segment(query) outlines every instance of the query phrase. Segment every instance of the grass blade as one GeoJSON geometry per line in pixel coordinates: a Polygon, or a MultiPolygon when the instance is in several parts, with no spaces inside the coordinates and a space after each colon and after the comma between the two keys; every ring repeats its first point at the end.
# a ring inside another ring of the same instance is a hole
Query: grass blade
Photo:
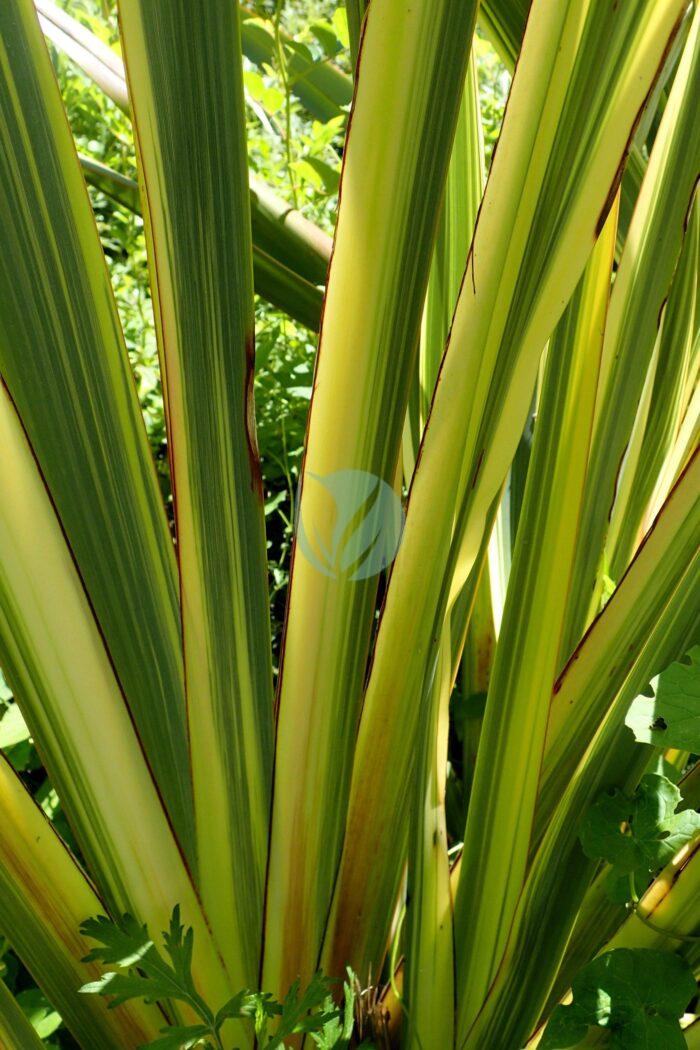
{"type": "Polygon", "coordinates": [[[0,1044],[7,1050],[41,1050],[45,1045],[38,1035],[25,1014],[3,981],[0,979],[0,1044]]]}
{"type": "MultiPolygon", "coordinates": [[[[319,328],[323,291],[294,268],[295,260],[303,261],[305,269],[325,279],[325,268],[330,257],[330,240],[309,222],[310,231],[305,231],[306,220],[298,213],[282,208],[282,202],[254,182],[251,191],[251,214],[253,229],[259,233],[253,247],[253,272],[255,292],[291,317],[315,331],[319,328]],[[270,246],[272,255],[262,249],[259,244],[270,246]],[[288,264],[279,260],[284,257],[288,264]]],[[[141,214],[141,201],[137,182],[82,154],[79,160],[87,182],[135,214],[141,214]]]]}
{"type": "Polygon", "coordinates": [[[700,516],[697,494],[700,483],[700,453],[697,452],[676,486],[617,589],[560,676],[549,714],[546,746],[540,779],[538,824],[543,828],[561,796],[562,792],[608,710],[610,703],[632,669],[646,640],[677,581],[686,570],[696,548],[700,516]]]}
{"type": "MultiPolygon", "coordinates": [[[[291,270],[306,282],[315,285],[324,284],[331,251],[331,238],[276,195],[261,179],[250,175],[251,216],[254,244],[258,258],[254,260],[257,293],[284,309],[290,306],[290,315],[295,316],[294,300],[284,295],[284,285],[290,282],[285,270],[291,270]],[[271,295],[283,296],[279,303],[271,295]],[[273,267],[276,262],[280,264],[279,269],[273,267]]],[[[49,0],[35,0],[40,22],[47,39],[64,52],[126,113],[130,112],[128,92],[122,59],[86,28],[49,0]]],[[[88,179],[104,191],[114,193],[117,179],[109,177],[103,166],[84,158],[80,158],[88,179]]],[[[120,194],[115,198],[128,207],[132,198],[131,187],[126,195],[121,176],[120,194]]],[[[311,296],[311,292],[299,283],[298,292],[303,302],[311,296]]],[[[309,322],[309,306],[301,306],[301,319],[304,324],[309,322]]],[[[317,308],[313,306],[313,327],[318,327],[317,315],[320,311],[320,295],[317,308]]]]}
{"type": "Polygon", "coordinates": [[[404,786],[410,776],[413,751],[421,727],[420,684],[430,680],[444,616],[476,563],[492,504],[502,485],[524,427],[544,345],[578,281],[612,200],[632,128],[682,13],[683,1],[660,4],[643,0],[618,21],[616,0],[591,0],[584,12],[579,2],[552,6],[535,1],[477,225],[471,255],[412,488],[403,538],[392,573],[378,633],[357,742],[343,856],[337,882],[327,951],[335,964],[349,958],[356,967],[367,966],[368,942],[383,925],[397,881],[391,863],[376,864],[388,831],[402,825],[405,812],[404,786]],[[382,807],[370,802],[381,796],[382,807]]]}
{"type": "Polygon", "coordinates": [[[547,704],[561,661],[561,634],[571,587],[573,563],[587,468],[615,245],[617,210],[612,211],[583,278],[550,342],[530,464],[505,606],[490,685],[465,834],[460,877],[455,903],[455,928],[459,1006],[459,1038],[463,1040],[486,995],[510,925],[527,867],[530,834],[537,794],[539,767],[546,736],[547,704]],[[508,777],[493,777],[494,768],[508,770],[508,777]],[[481,902],[477,909],[472,905],[475,893],[481,902]]]}
{"type": "Polygon", "coordinates": [[[110,283],[89,200],[32,0],[9,0],[0,7],[0,223],[5,241],[0,264],[0,371],[44,477],[156,777],[183,848],[192,850],[193,818],[189,780],[176,565],[171,540],[110,283]]]}
{"type": "Polygon", "coordinates": [[[226,0],[212,0],[194,21],[188,2],[169,0],[156,6],[143,0],[120,0],[120,18],[141,175],[144,181],[153,293],[165,394],[180,573],[186,688],[197,837],[199,883],[205,908],[225,952],[235,985],[256,986],[259,962],[273,748],[273,706],[263,504],[253,402],[254,330],[250,219],[238,10],[226,0]]]}
{"type": "MultiPolygon", "coordinates": [[[[476,6],[459,0],[420,0],[409,8],[397,0],[375,0],[367,15],[354,110],[344,158],[339,216],[326,296],[302,480],[300,512],[306,534],[331,537],[336,509],[323,483],[343,472],[343,507],[357,506],[369,476],[393,487],[438,216],[468,57],[464,44],[471,38],[476,6]]],[[[339,853],[357,717],[374,614],[377,576],[358,580],[332,563],[329,573],[320,572],[296,547],[293,563],[281,677],[264,974],[266,987],[283,990],[299,970],[307,980],[316,964],[339,853]]]]}
{"type": "Polygon", "coordinates": [[[619,483],[608,534],[606,563],[613,581],[621,577],[641,539],[640,528],[663,464],[677,434],[687,406],[684,400],[684,388],[695,383],[700,362],[700,304],[698,300],[698,269],[700,261],[700,204],[696,202],[692,210],[682,252],[648,373],[642,402],[648,399],[648,409],[645,413],[640,406],[619,483]]]}
{"type": "MultiPolygon", "coordinates": [[[[86,918],[104,912],[104,907],[91,885],[5,759],[0,759],[0,928],[48,998],[58,1010],[67,1026],[83,1047],[98,1046],[107,1050],[134,1050],[146,1040],[154,1038],[164,1022],[158,1008],[132,1003],[108,1012],[106,1002],[98,996],[81,996],[78,990],[84,984],[101,976],[99,966],[80,962],[92,946],[80,935],[79,927],[86,918]]],[[[20,1043],[21,1050],[31,1045],[20,1043]]]]}
{"type": "Polygon", "coordinates": [[[683,54],[654,145],[615,282],[605,342],[600,390],[576,570],[577,596],[571,605],[564,646],[571,653],[599,605],[602,586],[601,561],[620,468],[630,437],[666,301],[683,242],[700,167],[700,127],[696,118],[697,99],[700,92],[700,11],[696,11],[683,54]]]}
{"type": "Polygon", "coordinates": [[[214,1001],[225,1000],[228,989],[227,978],[164,811],[59,522],[20,423],[4,387],[0,386],[0,486],[5,496],[0,507],[0,661],[88,863],[90,871],[112,913],[130,912],[155,929],[166,929],[174,904],[181,904],[184,920],[196,930],[195,974],[214,1001]]]}

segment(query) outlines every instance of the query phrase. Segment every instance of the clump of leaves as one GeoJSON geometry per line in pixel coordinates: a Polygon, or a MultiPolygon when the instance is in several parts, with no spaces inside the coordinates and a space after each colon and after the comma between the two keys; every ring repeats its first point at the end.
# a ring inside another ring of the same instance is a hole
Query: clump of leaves
{"type": "Polygon", "coordinates": [[[98,981],[83,985],[80,992],[107,996],[111,1008],[133,999],[159,1003],[171,1016],[178,1004],[188,1007],[200,1020],[192,1025],[171,1024],[162,1030],[162,1036],[146,1045],[153,1050],[188,1050],[195,1047],[223,1050],[222,1029],[229,1019],[249,1019],[254,1029],[258,1046],[271,1050],[283,1049],[286,1039],[298,1033],[309,1034],[320,1050],[347,1050],[352,1032],[353,1010],[352,987],[345,984],[346,998],[343,1012],[337,1010],[330,993],[330,981],[319,972],[302,993],[299,980],[294,982],[281,1004],[269,993],[244,990],[237,993],[215,1012],[198,993],[192,978],[193,931],[180,922],[180,909],[175,907],[168,930],[163,933],[163,951],[157,948],[146,927],[128,914],[116,923],[104,916],[88,919],[81,927],[82,934],[98,944],[85,958],[86,962],[96,961],[118,968],[105,973],[98,981]],[[271,1035],[268,1030],[273,1021],[276,1028],[271,1035]]]}
{"type": "Polygon", "coordinates": [[[599,1028],[609,1033],[608,1046],[622,1050],[646,1050],[651,1047],[662,1047],[666,1050],[684,1050],[686,1043],[678,1023],[696,990],[693,974],[686,962],[674,954],[644,949],[615,949],[596,958],[583,969],[572,982],[573,1002],[569,1005],[555,1007],[538,1050],[561,1050],[578,1045],[587,1035],[590,1028],[599,1028]]]}
{"type": "Polygon", "coordinates": [[[682,797],[678,787],[665,777],[657,774],[649,774],[643,777],[634,795],[629,796],[618,790],[604,795],[593,805],[584,818],[580,831],[580,841],[587,856],[593,859],[603,858],[613,866],[607,885],[611,896],[622,903],[633,895],[630,888],[645,889],[650,877],[671,860],[678,850],[700,832],[700,814],[691,810],[675,813],[682,797]]]}

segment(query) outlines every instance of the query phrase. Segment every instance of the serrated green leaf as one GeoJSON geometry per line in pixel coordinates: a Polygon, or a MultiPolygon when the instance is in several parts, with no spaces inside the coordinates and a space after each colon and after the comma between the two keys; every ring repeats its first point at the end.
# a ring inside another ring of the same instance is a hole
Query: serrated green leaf
{"type": "Polygon", "coordinates": [[[190,1026],[172,1026],[164,1030],[165,1034],[161,1037],[147,1044],[148,1050],[190,1050],[194,1047],[202,1045],[211,1032],[208,1026],[202,1025],[192,1025],[190,1026]]]}
{"type": "Polygon", "coordinates": [[[268,1050],[273,1050],[284,1045],[284,1039],[296,1033],[308,1033],[316,1031],[339,1016],[337,1009],[327,1010],[325,1005],[329,995],[329,980],[318,970],[304,992],[300,995],[300,983],[297,979],[291,986],[283,1002],[279,1025],[275,1034],[267,1045],[268,1050]]]}
{"type": "Polygon", "coordinates": [[[181,924],[179,907],[175,907],[171,917],[169,930],[162,935],[165,951],[171,962],[167,962],[150,937],[146,926],[139,924],[131,915],[125,915],[116,923],[102,916],[87,920],[81,927],[82,934],[99,943],[83,961],[97,961],[118,966],[129,973],[108,972],[97,981],[83,986],[80,991],[86,994],[109,995],[112,1008],[137,997],[149,1002],[171,999],[189,1003],[209,1025],[210,1032],[213,1015],[196,991],[191,972],[193,941],[193,931],[181,924]]]}
{"type": "Polygon", "coordinates": [[[663,747],[670,747],[693,752],[700,752],[700,646],[695,646],[689,652],[685,660],[673,663],[661,673],[652,696],[639,695],[630,707],[625,723],[633,732],[637,741],[663,747]]]}
{"type": "Polygon", "coordinates": [[[243,989],[225,1003],[223,1007],[217,1012],[215,1019],[215,1025],[217,1029],[222,1026],[225,1021],[229,1019],[236,1019],[244,1016],[248,1016],[250,1012],[250,1007],[256,997],[251,993],[243,989]]]}
{"type": "Polygon", "coordinates": [[[258,1037],[258,1041],[266,1033],[268,1021],[273,1017],[278,1017],[283,1010],[272,993],[268,991],[258,991],[251,994],[245,1004],[242,1005],[240,1012],[242,1017],[254,1017],[255,1033],[258,1037]]]}
{"type": "Polygon", "coordinates": [[[104,963],[117,965],[125,968],[135,964],[153,947],[153,941],[149,938],[146,927],[141,925],[130,915],[124,915],[119,924],[114,923],[104,915],[86,920],[81,927],[82,935],[98,942],[99,946],[92,949],[84,961],[98,960],[104,963]]]}
{"type": "Polygon", "coordinates": [[[600,956],[583,969],[573,981],[573,1004],[557,1007],[553,1012],[540,1045],[540,1050],[557,1050],[576,1045],[584,1038],[589,1027],[605,1028],[611,1032],[611,1046],[624,1050],[649,1050],[652,1046],[669,1050],[683,1050],[685,1043],[678,1021],[696,990],[693,974],[686,962],[673,954],[641,949],[617,949],[600,956]]]}
{"type": "Polygon", "coordinates": [[[171,917],[169,932],[164,933],[164,943],[166,951],[172,961],[175,974],[187,991],[191,993],[195,991],[191,973],[193,949],[193,928],[185,928],[180,921],[180,908],[176,906],[171,917]]]}
{"type": "Polygon", "coordinates": [[[84,994],[96,994],[110,997],[109,1008],[115,1008],[131,1000],[138,999],[148,1003],[152,1003],[177,997],[171,985],[166,981],[155,980],[148,977],[143,977],[137,974],[127,975],[115,972],[108,972],[96,981],[87,983],[80,988],[80,992],[84,994]]]}
{"type": "MultiPolygon", "coordinates": [[[[345,997],[342,1013],[336,1011],[332,1019],[324,1023],[319,1031],[311,1032],[311,1038],[314,1044],[321,1050],[345,1050],[349,1047],[353,1029],[354,1019],[354,998],[349,986],[345,984],[345,997]]],[[[330,996],[323,1004],[324,1011],[333,1012],[334,1004],[330,996]]]]}
{"type": "Polygon", "coordinates": [[[617,790],[611,794],[605,794],[593,805],[584,818],[580,832],[580,840],[586,855],[591,858],[603,858],[613,865],[613,873],[616,877],[645,870],[653,873],[670,861],[680,848],[694,836],[700,828],[700,815],[691,810],[675,813],[682,797],[679,789],[668,779],[657,774],[647,774],[642,780],[635,794],[630,797],[617,790]]]}

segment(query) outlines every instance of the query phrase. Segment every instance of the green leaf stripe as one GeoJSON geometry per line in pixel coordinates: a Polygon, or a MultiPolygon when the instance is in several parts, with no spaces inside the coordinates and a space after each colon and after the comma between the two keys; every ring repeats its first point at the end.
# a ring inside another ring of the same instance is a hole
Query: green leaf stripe
{"type": "Polygon", "coordinates": [[[108,275],[89,200],[43,38],[31,0],[8,0],[0,9],[0,218],[5,246],[0,258],[0,371],[42,471],[100,627],[109,644],[109,653],[181,843],[187,849],[193,841],[193,819],[188,767],[177,579],[173,548],[108,275]]]}

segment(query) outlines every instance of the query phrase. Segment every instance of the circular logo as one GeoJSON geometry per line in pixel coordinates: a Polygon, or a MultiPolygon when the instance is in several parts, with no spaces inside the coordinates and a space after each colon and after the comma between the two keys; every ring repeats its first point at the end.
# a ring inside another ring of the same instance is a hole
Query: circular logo
{"type": "Polygon", "coordinates": [[[404,521],[404,513],[399,496],[385,481],[373,474],[359,470],[346,469],[324,475],[304,474],[304,497],[298,504],[300,508],[297,524],[297,537],[300,549],[311,564],[322,574],[332,578],[359,581],[376,575],[392,563],[399,547],[404,521]]]}

